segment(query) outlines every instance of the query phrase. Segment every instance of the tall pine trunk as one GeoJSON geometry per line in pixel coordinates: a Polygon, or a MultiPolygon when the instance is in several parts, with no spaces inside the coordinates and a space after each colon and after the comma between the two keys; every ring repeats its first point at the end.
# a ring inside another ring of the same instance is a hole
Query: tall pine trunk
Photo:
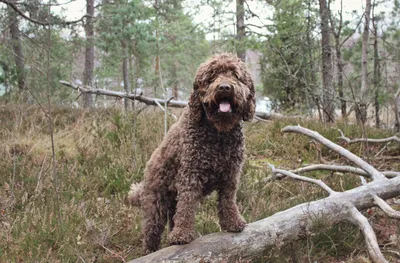
{"type": "Polygon", "coordinates": [[[236,21],[237,41],[237,48],[236,46],[237,51],[237,55],[241,60],[245,62],[246,60],[246,53],[244,40],[245,36],[244,14],[244,0],[236,0],[236,21]]]}
{"type": "Polygon", "coordinates": [[[381,71],[379,55],[378,39],[378,35],[377,28],[378,30],[377,19],[374,11],[375,7],[375,3],[373,8],[372,15],[372,24],[374,31],[374,73],[373,77],[374,81],[374,93],[375,115],[375,124],[378,129],[380,126],[380,106],[379,97],[380,91],[381,75],[381,71]]]}
{"type": "MultiPolygon", "coordinates": [[[[94,66],[94,27],[93,23],[94,11],[94,0],[86,0],[87,5],[86,6],[87,14],[91,16],[87,18],[86,23],[84,27],[86,35],[86,39],[87,41],[85,51],[85,64],[84,73],[83,84],[88,86],[93,87],[93,82],[94,76],[93,78],[94,66]]],[[[83,94],[83,108],[89,108],[93,106],[93,98],[91,94],[83,94]]]]}

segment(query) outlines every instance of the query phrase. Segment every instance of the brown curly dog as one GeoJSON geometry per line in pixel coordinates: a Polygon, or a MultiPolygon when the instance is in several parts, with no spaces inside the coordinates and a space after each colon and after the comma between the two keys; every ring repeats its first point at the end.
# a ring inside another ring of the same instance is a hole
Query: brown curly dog
{"type": "Polygon", "coordinates": [[[255,110],[255,92],[252,78],[245,65],[239,58],[230,54],[220,54],[201,64],[197,72],[189,102],[178,122],[173,125],[159,147],[155,150],[147,164],[144,174],[144,181],[138,184],[132,184],[128,198],[131,204],[141,206],[144,212],[143,233],[143,248],[147,253],[159,250],[161,236],[167,222],[169,223],[170,232],[168,238],[169,244],[183,244],[191,242],[195,237],[195,217],[196,209],[203,198],[214,190],[218,191],[218,208],[219,222],[222,229],[231,232],[239,232],[243,230],[246,224],[239,212],[236,203],[236,194],[244,157],[244,139],[242,131],[242,121],[250,121],[253,117],[255,110]]]}

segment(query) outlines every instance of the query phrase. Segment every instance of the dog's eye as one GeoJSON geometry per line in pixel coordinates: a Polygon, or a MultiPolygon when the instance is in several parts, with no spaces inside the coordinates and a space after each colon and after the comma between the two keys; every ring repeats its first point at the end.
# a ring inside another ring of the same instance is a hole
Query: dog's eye
{"type": "Polygon", "coordinates": [[[233,71],[233,74],[236,79],[240,81],[241,81],[241,79],[239,73],[237,71],[233,71]]]}
{"type": "Polygon", "coordinates": [[[207,85],[209,85],[214,82],[215,78],[213,77],[210,78],[206,80],[207,85]]]}

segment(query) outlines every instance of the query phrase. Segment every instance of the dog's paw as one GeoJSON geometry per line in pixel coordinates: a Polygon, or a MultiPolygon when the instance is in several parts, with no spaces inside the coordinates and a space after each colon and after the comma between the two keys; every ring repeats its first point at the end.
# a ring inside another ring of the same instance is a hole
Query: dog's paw
{"type": "Polygon", "coordinates": [[[174,229],[168,236],[168,241],[169,245],[178,245],[187,244],[191,242],[195,239],[195,236],[193,232],[189,231],[182,231],[176,230],[174,229]]]}
{"type": "Polygon", "coordinates": [[[246,222],[244,219],[240,218],[239,218],[235,220],[231,220],[230,222],[224,222],[224,224],[221,224],[221,227],[222,229],[227,231],[228,232],[242,232],[243,230],[246,226],[246,222]]]}

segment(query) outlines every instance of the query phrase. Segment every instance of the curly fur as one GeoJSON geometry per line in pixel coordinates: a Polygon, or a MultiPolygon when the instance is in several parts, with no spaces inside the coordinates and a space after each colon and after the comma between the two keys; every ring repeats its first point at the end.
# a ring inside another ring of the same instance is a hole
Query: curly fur
{"type": "Polygon", "coordinates": [[[220,54],[201,64],[197,72],[189,102],[178,122],[174,124],[161,144],[153,153],[146,165],[144,176],[144,181],[138,184],[132,184],[128,197],[131,204],[142,207],[144,215],[143,228],[143,247],[146,252],[151,252],[159,249],[162,233],[168,221],[170,230],[168,237],[169,244],[183,244],[191,242],[195,237],[195,210],[203,198],[214,190],[218,192],[218,210],[219,222],[222,229],[231,232],[241,232],[246,224],[239,212],[236,203],[236,194],[244,157],[244,139],[242,131],[242,121],[248,121],[252,119],[255,111],[255,93],[253,81],[243,62],[235,56],[230,54],[220,54]],[[230,111],[219,110],[221,102],[228,102],[230,106],[230,111]]]}

